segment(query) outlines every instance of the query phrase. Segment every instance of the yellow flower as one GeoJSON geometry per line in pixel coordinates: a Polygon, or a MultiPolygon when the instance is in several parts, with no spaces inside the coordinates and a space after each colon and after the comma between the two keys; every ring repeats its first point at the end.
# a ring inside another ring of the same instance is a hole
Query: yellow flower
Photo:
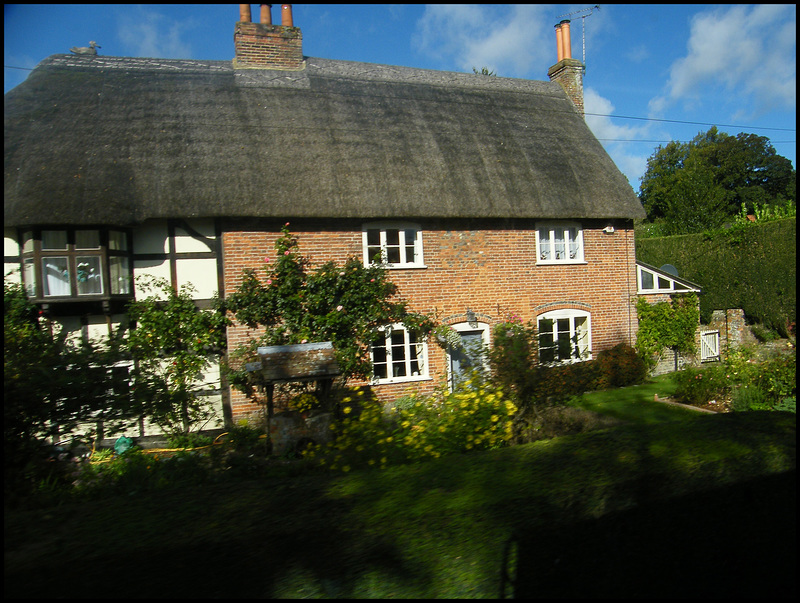
{"type": "Polygon", "coordinates": [[[345,472],[349,472],[350,468],[351,467],[347,465],[341,468],[345,472]]]}
{"type": "Polygon", "coordinates": [[[491,421],[493,422],[497,422],[499,419],[500,418],[496,415],[492,415],[491,417],[491,421]]]}
{"type": "Polygon", "coordinates": [[[345,407],[344,407],[343,411],[345,414],[349,414],[351,411],[352,410],[351,407],[347,406],[345,407]]]}

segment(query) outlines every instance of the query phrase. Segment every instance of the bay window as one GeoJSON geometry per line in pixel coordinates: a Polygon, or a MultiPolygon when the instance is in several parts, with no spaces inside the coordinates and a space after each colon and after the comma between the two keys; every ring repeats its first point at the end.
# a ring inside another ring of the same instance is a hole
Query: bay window
{"type": "Polygon", "coordinates": [[[92,228],[66,228],[62,229],[31,229],[22,233],[22,250],[23,280],[27,293],[33,300],[45,301],[107,299],[117,296],[132,296],[130,243],[127,231],[92,228]]]}

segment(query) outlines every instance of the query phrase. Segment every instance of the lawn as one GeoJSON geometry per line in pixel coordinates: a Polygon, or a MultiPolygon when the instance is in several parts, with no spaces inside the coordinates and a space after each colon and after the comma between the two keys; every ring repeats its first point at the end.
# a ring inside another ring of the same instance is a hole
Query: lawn
{"type": "Polygon", "coordinates": [[[667,404],[655,401],[656,396],[662,399],[674,396],[676,386],[669,374],[650,379],[646,384],[609,390],[591,392],[583,394],[580,398],[573,402],[574,406],[636,424],[647,424],[686,419],[695,416],[699,412],[695,409],[667,404]]]}
{"type": "Polygon", "coordinates": [[[43,509],[5,510],[5,597],[380,598],[496,598],[500,596],[789,596],[794,594],[795,542],[795,415],[776,412],[706,414],[651,402],[668,384],[658,381],[643,386],[585,396],[579,404],[632,420],[616,427],[486,452],[458,455],[419,464],[346,474],[316,473],[231,481],[152,492],[132,492],[110,498],[43,509]]]}

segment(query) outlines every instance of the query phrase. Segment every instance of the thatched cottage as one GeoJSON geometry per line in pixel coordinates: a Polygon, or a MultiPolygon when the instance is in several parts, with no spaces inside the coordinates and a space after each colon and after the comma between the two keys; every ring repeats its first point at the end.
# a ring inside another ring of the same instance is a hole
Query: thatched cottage
{"type": "MultiPolygon", "coordinates": [[[[72,330],[103,330],[121,320],[125,303],[137,294],[131,277],[148,272],[198,287],[198,304],[237,286],[244,268],[261,266],[287,220],[299,238],[301,251],[315,262],[370,256],[368,250],[384,249],[394,281],[413,309],[433,314],[468,339],[488,341],[491,327],[511,315],[538,322],[555,360],[576,361],[623,342],[635,341],[637,282],[633,222],[645,214],[631,186],[583,121],[582,64],[571,57],[568,21],[557,26],[557,62],[549,71],[550,81],[533,81],[322,59],[302,55],[302,31],[291,22],[291,7],[284,4],[282,25],[273,25],[267,9],[258,23],[251,20],[250,5],[242,5],[238,23],[232,14],[235,54],[233,61],[176,60],[54,54],[41,62],[24,83],[5,95],[4,212],[6,269],[17,268],[32,300],[72,330]],[[92,277],[78,280],[79,263],[92,277]]],[[[426,391],[458,375],[461,359],[428,342],[415,341],[401,329],[393,329],[390,341],[374,347],[375,391],[388,398],[414,388],[426,391]]],[[[223,416],[233,420],[255,409],[247,400],[223,387],[212,392],[223,416]]],[[[239,326],[230,328],[229,343],[234,346],[245,332],[239,326]]]]}

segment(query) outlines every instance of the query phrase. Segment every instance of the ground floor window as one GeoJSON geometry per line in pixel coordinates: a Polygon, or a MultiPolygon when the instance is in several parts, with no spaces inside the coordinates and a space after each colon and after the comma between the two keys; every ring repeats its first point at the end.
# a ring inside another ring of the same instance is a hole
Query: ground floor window
{"type": "Polygon", "coordinates": [[[421,338],[406,329],[401,325],[394,325],[381,330],[380,336],[371,346],[371,354],[374,380],[378,383],[389,383],[407,380],[413,380],[427,377],[427,351],[426,344],[421,338]]]}
{"type": "Polygon", "coordinates": [[[589,359],[591,355],[591,341],[590,316],[588,312],[569,309],[546,312],[538,317],[539,357],[541,363],[552,363],[575,362],[589,359]]]}

